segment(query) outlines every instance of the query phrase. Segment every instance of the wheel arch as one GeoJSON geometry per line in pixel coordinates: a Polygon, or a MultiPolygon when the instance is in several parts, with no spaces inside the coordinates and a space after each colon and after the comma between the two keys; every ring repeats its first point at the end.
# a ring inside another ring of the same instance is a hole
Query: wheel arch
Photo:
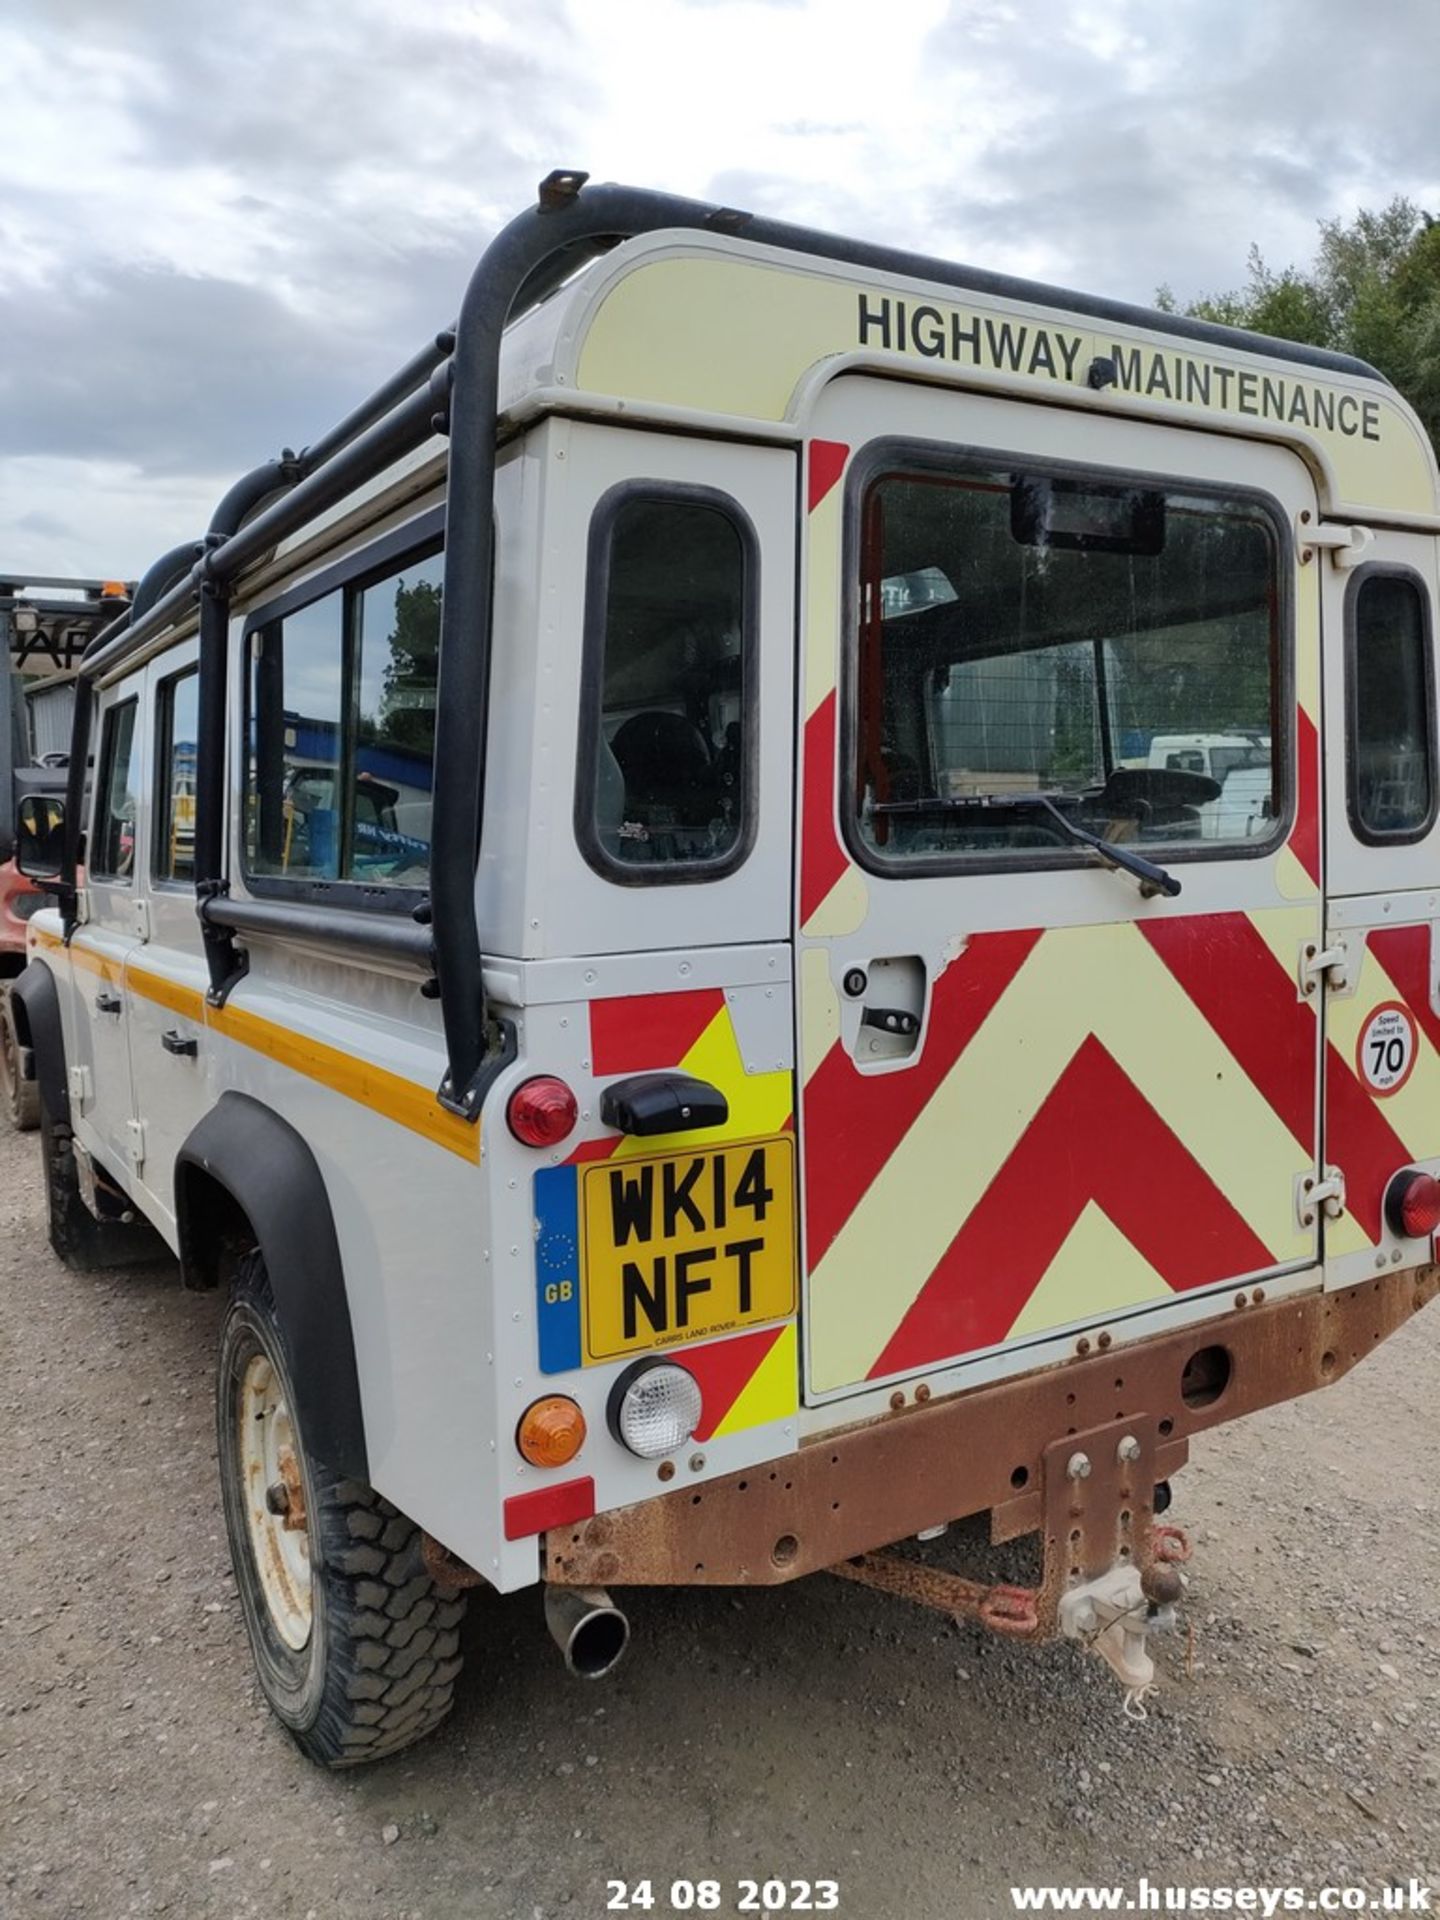
{"type": "Polygon", "coordinates": [[[177,1155],[175,1175],[177,1227],[183,1283],[192,1288],[218,1285],[228,1254],[244,1239],[260,1247],[291,1365],[299,1415],[309,1449],[337,1471],[366,1483],[369,1478],[363,1411],[348,1299],[330,1200],[319,1165],[300,1132],[263,1103],[240,1092],[227,1091],[193,1129],[177,1155]]]}
{"type": "Polygon", "coordinates": [[[50,968],[38,960],[33,960],[7,985],[19,1043],[32,1052],[42,1107],[49,1123],[69,1126],[70,1117],[63,1026],[56,978],[50,968]]]}

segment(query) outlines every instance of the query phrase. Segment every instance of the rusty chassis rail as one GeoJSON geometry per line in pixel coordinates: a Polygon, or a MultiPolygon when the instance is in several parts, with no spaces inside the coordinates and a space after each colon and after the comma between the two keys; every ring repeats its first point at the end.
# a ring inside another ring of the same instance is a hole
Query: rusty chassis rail
{"type": "Polygon", "coordinates": [[[984,1621],[998,1631],[1036,1638],[1054,1633],[1059,1597],[1066,1588],[1132,1558],[1157,1598],[1185,1548],[1173,1529],[1154,1526],[1153,1489],[1185,1463],[1193,1435],[1330,1384],[1342,1377],[1440,1292],[1440,1267],[1429,1266],[1381,1275],[1356,1287],[1265,1302],[1263,1289],[1248,1290],[1215,1319],[940,1400],[917,1387],[911,1405],[843,1431],[817,1437],[776,1461],[606,1513],[546,1536],[544,1578],[558,1585],[774,1585],[824,1570],[984,1621]],[[989,1587],[880,1551],[938,1524],[989,1511],[993,1541],[1043,1532],[1046,1569],[1039,1589],[989,1587]]]}

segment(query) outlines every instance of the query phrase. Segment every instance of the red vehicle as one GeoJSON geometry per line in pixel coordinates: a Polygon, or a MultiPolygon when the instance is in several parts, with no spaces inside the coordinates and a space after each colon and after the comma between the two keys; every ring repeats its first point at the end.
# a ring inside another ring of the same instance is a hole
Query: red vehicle
{"type": "Polygon", "coordinates": [[[15,808],[26,793],[64,792],[67,779],[66,756],[37,737],[35,718],[42,698],[53,700],[68,681],[93,636],[128,606],[133,589],[124,582],[45,576],[0,576],[0,1107],[17,1129],[30,1130],[38,1121],[38,1089],[21,1070],[19,1045],[9,1005],[8,984],[26,964],[26,923],[47,897],[19,874],[12,859],[15,808]]]}

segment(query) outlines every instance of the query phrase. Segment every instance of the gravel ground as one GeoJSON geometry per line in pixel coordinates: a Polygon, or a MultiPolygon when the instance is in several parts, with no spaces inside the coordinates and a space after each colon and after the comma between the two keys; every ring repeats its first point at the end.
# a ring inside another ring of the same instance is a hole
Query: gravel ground
{"type": "Polygon", "coordinates": [[[461,1705],[438,1737],[411,1754],[357,1775],[325,1777],[302,1760],[264,1710],[253,1683],[218,1513],[210,1410],[219,1300],[183,1296],[171,1271],[76,1277],[49,1254],[34,1140],[0,1134],[0,1912],[7,1916],[250,1915],[299,1920],[602,1915],[608,1878],[653,1879],[661,1914],[674,1876],[838,1879],[842,1912],[868,1920],[982,1920],[1009,1913],[1012,1883],[1335,1884],[1440,1883],[1440,1618],[1435,1527],[1440,1510],[1440,1306],[1334,1389],[1205,1440],[1177,1488],[1173,1516],[1193,1532],[1190,1661],[1183,1635],[1162,1646],[1164,1689],[1145,1725],[1127,1722],[1109,1674],[1065,1646],[1031,1653],[825,1577],[773,1592],[634,1592],[631,1657],[606,1683],[571,1681],[544,1633],[534,1594],[472,1603],[461,1705]]]}

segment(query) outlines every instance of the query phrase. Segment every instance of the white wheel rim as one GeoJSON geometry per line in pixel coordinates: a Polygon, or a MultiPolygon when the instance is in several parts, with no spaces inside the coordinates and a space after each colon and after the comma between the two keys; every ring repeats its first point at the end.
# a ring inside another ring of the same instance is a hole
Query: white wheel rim
{"type": "Polygon", "coordinates": [[[312,1578],[304,1487],[294,1427],[278,1374],[267,1357],[258,1351],[247,1361],[237,1401],[239,1458],[253,1557],[272,1623],[287,1647],[299,1652],[309,1641],[312,1622],[312,1578]]]}

